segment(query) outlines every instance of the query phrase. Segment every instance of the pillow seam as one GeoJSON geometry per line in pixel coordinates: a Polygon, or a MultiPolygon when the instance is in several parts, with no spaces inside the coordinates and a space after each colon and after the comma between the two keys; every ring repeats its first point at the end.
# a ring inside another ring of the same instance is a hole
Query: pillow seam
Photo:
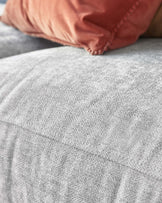
{"type": "Polygon", "coordinates": [[[87,48],[87,51],[91,53],[92,55],[96,55],[101,54],[105,51],[109,50],[112,45],[115,38],[115,36],[118,31],[124,23],[128,22],[129,17],[136,11],[138,6],[140,5],[141,1],[142,0],[136,0],[131,7],[126,13],[121,20],[117,24],[113,30],[111,34],[112,35],[112,39],[110,41],[106,40],[108,41],[103,48],[104,49],[95,50],[95,51],[89,48],[87,48]]]}
{"type": "Polygon", "coordinates": [[[124,23],[128,22],[130,16],[134,14],[134,13],[137,9],[141,2],[141,0],[136,0],[134,4],[132,6],[120,21],[113,30],[112,35],[113,35],[112,39],[110,43],[110,46],[106,48],[108,49],[112,46],[114,39],[115,41],[115,36],[116,34],[122,26],[124,23]]]}

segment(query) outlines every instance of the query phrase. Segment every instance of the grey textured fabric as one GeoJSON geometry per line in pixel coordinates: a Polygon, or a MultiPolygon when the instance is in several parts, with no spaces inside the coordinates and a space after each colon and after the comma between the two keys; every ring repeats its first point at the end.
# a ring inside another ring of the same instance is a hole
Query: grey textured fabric
{"type": "MultiPolygon", "coordinates": [[[[0,22],[0,58],[11,56],[19,54],[36,50],[54,47],[57,47],[61,46],[60,44],[43,39],[39,38],[31,37],[26,35],[12,27],[6,25],[0,22]]],[[[0,16],[3,12],[4,8],[4,4],[0,4],[0,16]]]]}
{"type": "Polygon", "coordinates": [[[6,0],[0,0],[0,3],[6,3],[8,1],[6,0]]]}
{"type": "Polygon", "coordinates": [[[0,60],[0,202],[7,203],[41,202],[50,203],[153,203],[162,203],[162,40],[141,40],[137,43],[127,48],[109,52],[102,56],[90,56],[83,50],[70,47],[63,47],[29,53],[0,60]]]}

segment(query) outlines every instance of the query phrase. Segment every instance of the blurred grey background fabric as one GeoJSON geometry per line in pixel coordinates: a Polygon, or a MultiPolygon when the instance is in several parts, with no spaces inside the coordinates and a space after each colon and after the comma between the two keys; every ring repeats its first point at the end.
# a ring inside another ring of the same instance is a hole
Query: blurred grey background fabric
{"type": "Polygon", "coordinates": [[[8,1],[6,0],[0,0],[0,3],[6,3],[8,1]]]}
{"type": "MultiPolygon", "coordinates": [[[[60,44],[50,41],[49,41],[45,39],[32,37],[27,35],[12,27],[4,24],[0,22],[0,58],[7,57],[24,53],[36,50],[48,48],[57,47],[61,46],[60,44]]],[[[0,15],[2,14],[5,7],[5,4],[0,4],[0,15]]]]}
{"type": "Polygon", "coordinates": [[[0,60],[0,203],[22,203],[27,202],[34,203],[38,202],[47,203],[135,203],[162,203],[162,197],[162,39],[143,39],[131,46],[109,52],[102,56],[92,56],[83,50],[71,47],[62,47],[43,50],[6,58],[0,60]]]}

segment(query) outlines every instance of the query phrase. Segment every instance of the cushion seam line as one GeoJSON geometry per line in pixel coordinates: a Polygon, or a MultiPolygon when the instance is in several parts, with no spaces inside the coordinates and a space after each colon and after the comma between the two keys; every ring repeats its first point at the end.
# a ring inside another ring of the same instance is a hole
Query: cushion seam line
{"type": "Polygon", "coordinates": [[[20,129],[28,131],[39,136],[53,141],[58,143],[75,149],[83,152],[84,153],[89,154],[96,157],[103,159],[103,160],[111,162],[117,165],[119,165],[123,167],[125,167],[134,171],[140,174],[141,174],[147,178],[151,178],[157,181],[162,182],[162,179],[158,178],[160,177],[153,176],[144,172],[143,172],[140,170],[133,168],[130,166],[120,163],[117,161],[110,158],[104,157],[101,155],[91,152],[85,150],[77,147],[78,146],[74,146],[64,142],[61,142],[58,140],[57,139],[48,137],[48,136],[38,132],[34,132],[34,131],[27,128],[14,123],[12,123],[8,121],[2,120],[0,118],[0,122],[11,126],[14,126],[20,129]]]}

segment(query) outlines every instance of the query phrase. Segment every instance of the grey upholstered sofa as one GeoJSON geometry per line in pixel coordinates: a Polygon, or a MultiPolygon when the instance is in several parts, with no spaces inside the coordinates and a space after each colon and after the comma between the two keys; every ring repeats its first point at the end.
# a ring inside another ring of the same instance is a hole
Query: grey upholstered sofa
{"type": "MultiPolygon", "coordinates": [[[[11,27],[5,25],[0,22],[0,58],[11,56],[19,54],[36,50],[48,48],[61,46],[62,45],[52,42],[50,42],[44,39],[36,38],[28,36],[11,27]]],[[[0,4],[0,14],[2,13],[4,8],[5,4],[0,4]]]]}
{"type": "Polygon", "coordinates": [[[8,1],[6,0],[0,0],[1,5],[2,3],[6,3],[8,1]]]}
{"type": "Polygon", "coordinates": [[[29,37],[12,28],[0,24],[0,142],[0,203],[112,203],[162,203],[162,197],[162,39],[142,39],[132,46],[106,53],[102,56],[91,56],[81,49],[63,46],[58,48],[56,44],[39,39],[29,37]]]}

